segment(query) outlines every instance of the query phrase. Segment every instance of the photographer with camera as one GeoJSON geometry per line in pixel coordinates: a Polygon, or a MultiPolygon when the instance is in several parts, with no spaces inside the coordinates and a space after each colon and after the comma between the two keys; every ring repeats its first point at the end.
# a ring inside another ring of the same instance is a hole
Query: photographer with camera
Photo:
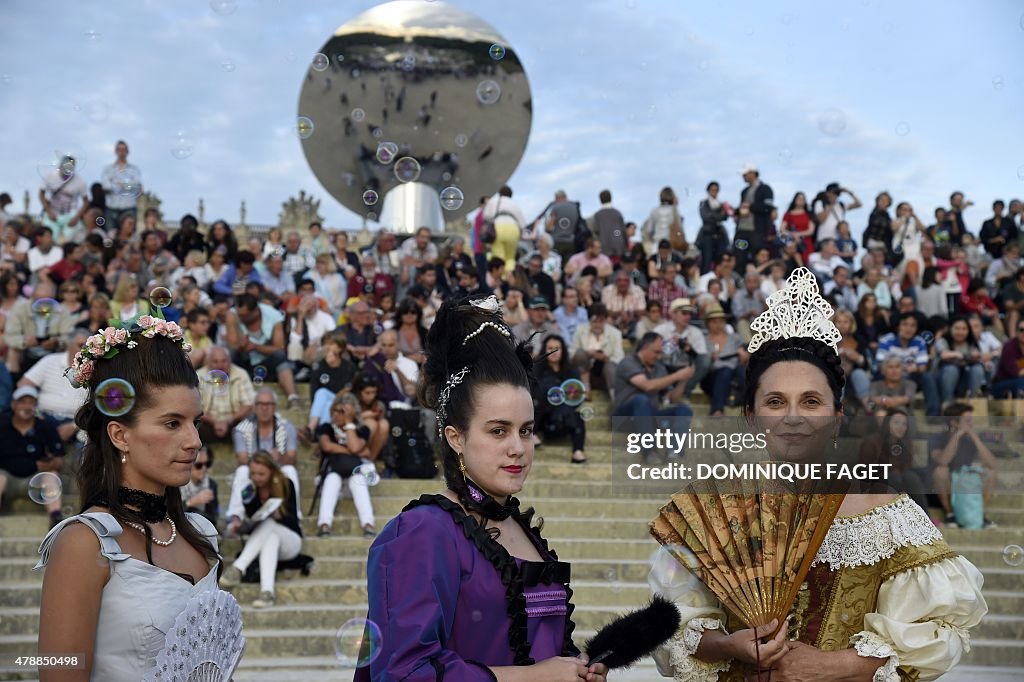
{"type": "Polygon", "coordinates": [[[678,298],[670,304],[670,319],[656,327],[654,331],[661,336],[664,342],[662,358],[670,372],[686,367],[693,366],[693,374],[687,378],[683,393],[684,398],[688,399],[693,390],[705,376],[711,364],[711,360],[703,331],[691,323],[695,309],[690,298],[678,298]]]}
{"type": "Polygon", "coordinates": [[[812,205],[812,217],[817,226],[815,240],[818,245],[826,239],[835,240],[838,236],[838,225],[846,220],[846,212],[862,206],[862,202],[848,189],[844,188],[836,181],[828,184],[824,191],[817,195],[812,205]],[[848,205],[841,200],[842,194],[847,194],[853,202],[848,205]]]}

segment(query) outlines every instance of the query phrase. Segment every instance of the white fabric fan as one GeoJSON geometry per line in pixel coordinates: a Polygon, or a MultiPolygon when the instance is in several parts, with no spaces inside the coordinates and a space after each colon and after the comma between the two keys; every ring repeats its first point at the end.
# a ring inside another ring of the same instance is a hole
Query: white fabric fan
{"type": "Polygon", "coordinates": [[[201,593],[193,597],[175,620],[173,627],[167,634],[163,648],[156,658],[156,664],[142,682],[229,682],[240,660],[245,647],[240,607],[234,597],[225,591],[218,590],[201,593]]]}
{"type": "Polygon", "coordinates": [[[255,523],[262,521],[268,518],[280,508],[283,502],[283,498],[270,498],[251,516],[251,521],[255,523]]]}

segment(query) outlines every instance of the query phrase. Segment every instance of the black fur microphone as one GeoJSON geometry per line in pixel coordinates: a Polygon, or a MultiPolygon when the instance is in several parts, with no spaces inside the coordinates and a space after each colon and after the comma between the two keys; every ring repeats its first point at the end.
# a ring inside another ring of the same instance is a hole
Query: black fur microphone
{"type": "Polygon", "coordinates": [[[681,623],[680,613],[673,603],[655,594],[649,605],[624,615],[602,628],[585,646],[589,661],[588,665],[602,662],[610,669],[626,668],[647,655],[674,635],[681,623]]]}

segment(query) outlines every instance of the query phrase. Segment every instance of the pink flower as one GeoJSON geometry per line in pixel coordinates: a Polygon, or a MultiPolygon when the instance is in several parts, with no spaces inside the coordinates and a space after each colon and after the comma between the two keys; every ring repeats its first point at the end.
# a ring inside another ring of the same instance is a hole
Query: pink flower
{"type": "Polygon", "coordinates": [[[123,344],[128,338],[128,334],[127,330],[122,328],[123,329],[117,329],[115,333],[115,338],[117,345],[123,344]]]}
{"type": "Polygon", "coordinates": [[[150,315],[144,315],[138,318],[138,324],[144,328],[148,328],[154,324],[157,319],[150,315]]]}
{"type": "Polygon", "coordinates": [[[155,330],[158,334],[166,336],[168,331],[167,326],[167,322],[163,320],[157,320],[155,324],[155,330]]]}
{"type": "Polygon", "coordinates": [[[102,330],[103,339],[108,345],[112,346],[117,344],[117,329],[113,327],[109,327],[102,330]]]}
{"type": "Polygon", "coordinates": [[[90,379],[93,373],[94,367],[94,363],[90,362],[86,362],[81,365],[78,371],[79,381],[81,383],[90,379]]]}

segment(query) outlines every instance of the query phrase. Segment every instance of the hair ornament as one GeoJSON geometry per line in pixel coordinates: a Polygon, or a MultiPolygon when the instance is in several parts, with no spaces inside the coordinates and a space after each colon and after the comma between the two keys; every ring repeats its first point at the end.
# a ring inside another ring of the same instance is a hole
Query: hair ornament
{"type": "Polygon", "coordinates": [[[485,298],[472,300],[468,303],[474,307],[489,313],[496,314],[500,311],[500,305],[495,295],[493,294],[485,298]]]}
{"type": "Polygon", "coordinates": [[[488,327],[492,327],[507,338],[511,339],[512,335],[510,331],[504,325],[489,321],[485,321],[473,332],[466,336],[461,345],[464,346],[472,339],[483,332],[488,327]]]}
{"type": "Polygon", "coordinates": [[[447,417],[447,406],[450,401],[450,393],[453,388],[461,383],[465,377],[470,371],[470,367],[467,365],[449,378],[439,396],[436,412],[438,428],[438,438],[442,437],[445,424],[447,417]]]}
{"type": "Polygon", "coordinates": [[[838,344],[842,337],[837,328],[831,320],[835,312],[831,305],[820,295],[817,280],[812,272],[803,266],[794,270],[787,280],[786,285],[767,298],[767,308],[750,325],[753,335],[748,345],[748,352],[753,353],[765,343],[772,340],[805,337],[814,339],[828,345],[838,354],[838,344]]]}

